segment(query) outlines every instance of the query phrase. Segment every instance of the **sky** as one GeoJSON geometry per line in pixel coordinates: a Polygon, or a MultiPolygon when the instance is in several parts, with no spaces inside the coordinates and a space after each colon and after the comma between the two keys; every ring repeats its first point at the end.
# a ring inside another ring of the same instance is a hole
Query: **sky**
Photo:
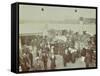
{"type": "Polygon", "coordinates": [[[76,31],[83,32],[81,31],[85,30],[93,34],[95,34],[95,26],[97,25],[93,24],[92,25],[90,24],[83,26],[81,24],[71,24],[75,22],[76,23],[77,23],[78,20],[79,22],[79,18],[82,17],[87,18],[91,18],[95,19],[96,17],[96,10],[94,9],[78,8],[60,7],[44,6],[28,5],[20,5],[19,8],[19,22],[20,34],[31,33],[44,32],[48,30],[49,29],[70,29],[74,31],[76,31]],[[43,11],[41,10],[43,7],[43,11]],[[74,11],[77,10],[77,12],[74,11]],[[70,24],[67,24],[68,23],[70,24]]]}

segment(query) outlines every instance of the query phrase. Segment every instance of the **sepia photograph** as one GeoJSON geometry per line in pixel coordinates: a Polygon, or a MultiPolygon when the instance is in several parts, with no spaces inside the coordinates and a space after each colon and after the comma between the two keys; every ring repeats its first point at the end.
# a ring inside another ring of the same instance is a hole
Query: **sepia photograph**
{"type": "Polygon", "coordinates": [[[97,67],[97,61],[96,36],[96,10],[95,8],[73,7],[67,7],[53,6],[35,5],[30,5],[20,4],[19,7],[19,72],[39,71],[53,70],[68,69],[89,68],[93,68],[97,67]]]}

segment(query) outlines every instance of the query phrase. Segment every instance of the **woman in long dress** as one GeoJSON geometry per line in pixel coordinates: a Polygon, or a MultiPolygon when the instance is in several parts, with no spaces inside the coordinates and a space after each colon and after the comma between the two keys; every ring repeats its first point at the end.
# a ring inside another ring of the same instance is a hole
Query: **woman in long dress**
{"type": "Polygon", "coordinates": [[[51,62],[50,68],[53,69],[57,68],[56,67],[56,63],[55,62],[56,58],[54,54],[52,54],[50,58],[51,62]]]}

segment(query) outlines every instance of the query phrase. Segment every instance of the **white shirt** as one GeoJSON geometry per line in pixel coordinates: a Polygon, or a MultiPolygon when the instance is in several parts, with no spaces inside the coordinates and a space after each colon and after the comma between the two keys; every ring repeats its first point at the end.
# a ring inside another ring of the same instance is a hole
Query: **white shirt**
{"type": "Polygon", "coordinates": [[[65,48],[65,54],[69,53],[68,52],[67,48],[66,50],[65,48]]]}
{"type": "Polygon", "coordinates": [[[69,49],[71,53],[78,51],[76,49],[70,48],[69,49]]]}

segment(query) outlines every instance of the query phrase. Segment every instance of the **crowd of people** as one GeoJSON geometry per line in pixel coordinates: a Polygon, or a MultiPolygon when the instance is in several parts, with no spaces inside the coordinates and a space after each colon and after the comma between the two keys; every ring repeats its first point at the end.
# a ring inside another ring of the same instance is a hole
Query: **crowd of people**
{"type": "MultiPolygon", "coordinates": [[[[54,36],[52,37],[48,37],[51,35],[44,35],[46,36],[40,35],[23,36],[20,36],[21,43],[21,47],[19,56],[19,60],[20,64],[19,65],[20,71],[29,71],[46,70],[51,70],[59,68],[58,69],[63,69],[65,67],[67,67],[67,64],[70,63],[74,64],[77,60],[78,58],[82,58],[84,60],[82,60],[85,64],[85,66],[86,68],[91,67],[95,67],[96,65],[96,35],[92,35],[88,33],[85,31],[84,30],[82,34],[81,34],[78,32],[68,31],[64,30],[60,30],[60,33],[56,32],[54,36]],[[63,64],[62,65],[61,68],[58,67],[60,66],[59,63],[63,64]],[[58,58],[59,55],[62,58],[58,58]],[[58,65],[57,63],[58,60],[58,65]]],[[[81,66],[80,68],[82,68],[81,66]]]]}

